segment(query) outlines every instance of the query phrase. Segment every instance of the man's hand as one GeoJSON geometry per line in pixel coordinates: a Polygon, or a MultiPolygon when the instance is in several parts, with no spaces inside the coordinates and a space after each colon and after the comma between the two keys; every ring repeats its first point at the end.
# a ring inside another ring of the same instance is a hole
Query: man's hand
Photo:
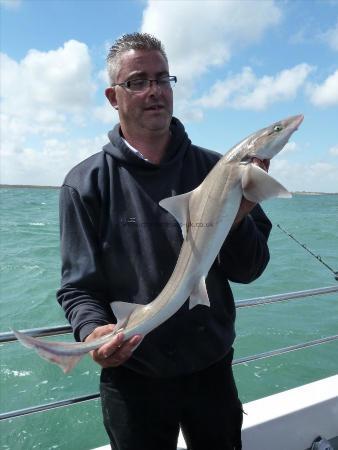
{"type": "MultiPolygon", "coordinates": [[[[113,337],[111,341],[103,345],[99,348],[90,352],[92,359],[104,368],[111,367],[116,367],[122,364],[128,360],[136,346],[141,342],[143,336],[136,335],[123,343],[124,338],[123,333],[119,333],[113,337]]],[[[115,325],[110,324],[98,327],[85,339],[85,342],[89,342],[110,333],[114,330],[115,325]]]]}
{"type": "MultiPolygon", "coordinates": [[[[249,214],[256,204],[242,197],[241,203],[236,217],[232,227],[233,230],[237,227],[247,214],[249,214]]],[[[270,160],[261,160],[257,158],[253,158],[253,159],[252,163],[255,164],[260,167],[267,172],[268,172],[269,167],[270,163],[270,160]]]]}

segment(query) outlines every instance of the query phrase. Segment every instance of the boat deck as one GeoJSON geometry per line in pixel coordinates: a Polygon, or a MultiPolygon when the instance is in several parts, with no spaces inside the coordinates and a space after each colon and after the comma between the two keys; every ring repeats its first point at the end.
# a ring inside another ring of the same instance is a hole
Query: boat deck
{"type": "MultiPolygon", "coordinates": [[[[338,450],[338,375],[327,378],[257,400],[242,405],[245,411],[242,436],[243,450],[303,450],[310,449],[312,442],[319,436],[329,440],[334,450],[338,450]]],[[[183,450],[187,449],[182,433],[180,433],[177,450],[183,450]]],[[[95,450],[109,450],[111,446],[104,446],[95,450]]]]}

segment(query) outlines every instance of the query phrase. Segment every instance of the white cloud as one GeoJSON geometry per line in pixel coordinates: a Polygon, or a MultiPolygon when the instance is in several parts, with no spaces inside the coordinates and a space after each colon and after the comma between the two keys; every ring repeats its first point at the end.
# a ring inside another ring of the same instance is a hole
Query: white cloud
{"type": "Polygon", "coordinates": [[[59,148],[54,147],[55,155],[45,158],[48,152],[44,143],[49,139],[62,134],[64,139],[69,139],[72,127],[76,129],[85,125],[87,117],[91,117],[95,87],[92,77],[91,61],[87,46],[80,42],[71,39],[58,49],[45,52],[31,49],[22,60],[17,62],[5,54],[0,54],[1,106],[1,151],[3,159],[2,164],[2,183],[4,176],[9,184],[25,173],[27,177],[26,182],[30,179],[36,183],[52,167],[51,174],[53,178],[55,170],[58,166],[57,159],[60,155],[65,164],[69,158],[65,158],[62,153],[62,141],[59,148]],[[37,169],[33,168],[32,161],[42,173],[33,176],[37,169]],[[50,162],[55,160],[54,167],[50,162]],[[45,164],[43,170],[42,160],[45,164]]]}
{"type": "Polygon", "coordinates": [[[259,40],[267,29],[279,23],[281,19],[281,11],[273,0],[259,1],[249,1],[241,2],[228,0],[224,1],[211,0],[205,1],[185,1],[178,3],[174,1],[163,1],[149,0],[147,7],[144,11],[143,16],[142,31],[154,34],[163,42],[168,56],[172,73],[185,80],[192,80],[204,73],[212,66],[220,66],[229,60],[233,51],[241,46],[251,45],[259,40]]]}
{"type": "Polygon", "coordinates": [[[290,162],[284,159],[274,159],[271,164],[271,167],[269,173],[281,183],[290,191],[326,192],[338,192],[338,186],[337,182],[338,178],[338,164],[332,164],[325,162],[318,162],[310,164],[305,164],[290,162]]]}
{"type": "Polygon", "coordinates": [[[295,97],[299,89],[303,86],[306,79],[314,68],[304,63],[296,66],[290,69],[286,69],[273,76],[265,76],[258,78],[250,67],[243,68],[242,72],[236,75],[215,83],[207,94],[195,102],[200,106],[213,108],[226,106],[238,109],[258,110],[262,110],[274,103],[289,100],[295,97]]]}
{"type": "Polygon", "coordinates": [[[113,109],[109,102],[108,101],[103,104],[103,105],[95,107],[93,111],[94,117],[100,121],[101,122],[106,124],[110,124],[112,126],[117,123],[119,122],[119,117],[117,111],[113,109]]]}
{"type": "Polygon", "coordinates": [[[282,18],[281,9],[274,0],[259,1],[211,0],[201,0],[197,1],[187,0],[179,3],[171,0],[149,0],[143,14],[141,31],[153,34],[161,40],[168,56],[171,73],[177,76],[179,81],[175,89],[175,112],[181,119],[189,122],[202,120],[204,113],[201,106],[192,102],[197,81],[215,67],[220,67],[228,62],[234,52],[238,52],[243,47],[256,44],[268,30],[279,24],[282,18]]]}
{"type": "Polygon", "coordinates": [[[110,84],[108,73],[106,68],[99,71],[98,76],[99,81],[105,85],[105,86],[109,86],[110,84]]]}
{"type": "Polygon", "coordinates": [[[294,153],[298,151],[299,149],[299,147],[297,143],[293,141],[289,142],[288,142],[283,149],[283,154],[288,153],[294,153]]]}
{"type": "Polygon", "coordinates": [[[318,106],[327,107],[331,106],[338,105],[338,69],[333,74],[328,77],[322,84],[316,84],[312,83],[308,85],[307,90],[310,100],[314,105],[318,106]]]}
{"type": "Polygon", "coordinates": [[[7,9],[14,10],[19,9],[22,3],[22,1],[20,0],[0,0],[0,6],[2,6],[7,9]]]}
{"type": "Polygon", "coordinates": [[[290,36],[289,41],[292,44],[303,44],[307,42],[308,40],[307,35],[307,31],[304,27],[299,28],[297,32],[294,34],[290,36]]]}
{"type": "Polygon", "coordinates": [[[17,62],[5,54],[0,54],[2,111],[9,124],[19,131],[24,131],[31,134],[64,131],[64,123],[70,119],[78,123],[82,115],[86,114],[92,98],[95,88],[91,78],[91,63],[87,45],[71,39],[58,49],[45,52],[41,52],[37,50],[30,50],[22,60],[17,62]]]}
{"type": "Polygon", "coordinates": [[[1,167],[1,183],[6,184],[24,184],[47,185],[57,186],[61,185],[65,175],[72,167],[92,154],[98,152],[108,140],[106,134],[89,139],[74,139],[66,141],[54,138],[48,138],[41,141],[38,145],[28,146],[19,142],[12,149],[7,147],[6,154],[3,155],[1,167]]]}
{"type": "Polygon", "coordinates": [[[180,118],[181,121],[186,122],[200,122],[203,120],[204,116],[203,110],[199,107],[196,107],[193,102],[183,96],[179,98],[179,100],[174,102],[174,115],[180,118]]]}
{"type": "Polygon", "coordinates": [[[204,107],[209,107],[213,108],[222,107],[226,105],[230,105],[232,102],[232,98],[253,88],[257,82],[257,79],[250,67],[246,67],[238,74],[221,81],[217,81],[210,89],[209,93],[200,98],[196,103],[204,107]]]}
{"type": "Polygon", "coordinates": [[[326,31],[322,36],[322,37],[329,45],[334,51],[338,51],[338,20],[336,24],[333,28],[332,28],[326,31]]]}
{"type": "Polygon", "coordinates": [[[329,154],[330,154],[334,156],[338,156],[338,144],[334,146],[329,149],[329,154]]]}

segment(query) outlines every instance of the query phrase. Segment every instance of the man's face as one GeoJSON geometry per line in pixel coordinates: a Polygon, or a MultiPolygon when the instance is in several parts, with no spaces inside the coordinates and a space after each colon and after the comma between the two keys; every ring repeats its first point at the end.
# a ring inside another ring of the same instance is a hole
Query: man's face
{"type": "MultiPolygon", "coordinates": [[[[145,90],[140,92],[133,92],[122,86],[117,86],[106,91],[106,95],[113,106],[118,108],[122,130],[129,134],[135,133],[138,137],[141,133],[147,133],[151,132],[160,134],[168,132],[173,110],[173,94],[171,87],[163,88],[154,83],[145,90]]],[[[155,50],[148,51],[144,50],[129,50],[121,55],[120,59],[119,68],[116,78],[116,83],[121,83],[129,80],[138,79],[156,79],[170,74],[167,62],[161,53],[155,50]]]]}

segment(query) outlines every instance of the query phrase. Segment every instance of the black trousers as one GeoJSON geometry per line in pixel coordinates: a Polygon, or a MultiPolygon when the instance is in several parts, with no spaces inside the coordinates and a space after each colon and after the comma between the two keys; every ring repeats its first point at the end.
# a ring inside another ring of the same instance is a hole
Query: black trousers
{"type": "Polygon", "coordinates": [[[179,427],[181,428],[189,450],[237,450],[241,448],[242,406],[239,400],[231,365],[233,350],[225,359],[202,371],[189,375],[171,378],[151,378],[142,376],[123,367],[102,369],[100,388],[104,423],[113,450],[176,450],[179,427]]]}

